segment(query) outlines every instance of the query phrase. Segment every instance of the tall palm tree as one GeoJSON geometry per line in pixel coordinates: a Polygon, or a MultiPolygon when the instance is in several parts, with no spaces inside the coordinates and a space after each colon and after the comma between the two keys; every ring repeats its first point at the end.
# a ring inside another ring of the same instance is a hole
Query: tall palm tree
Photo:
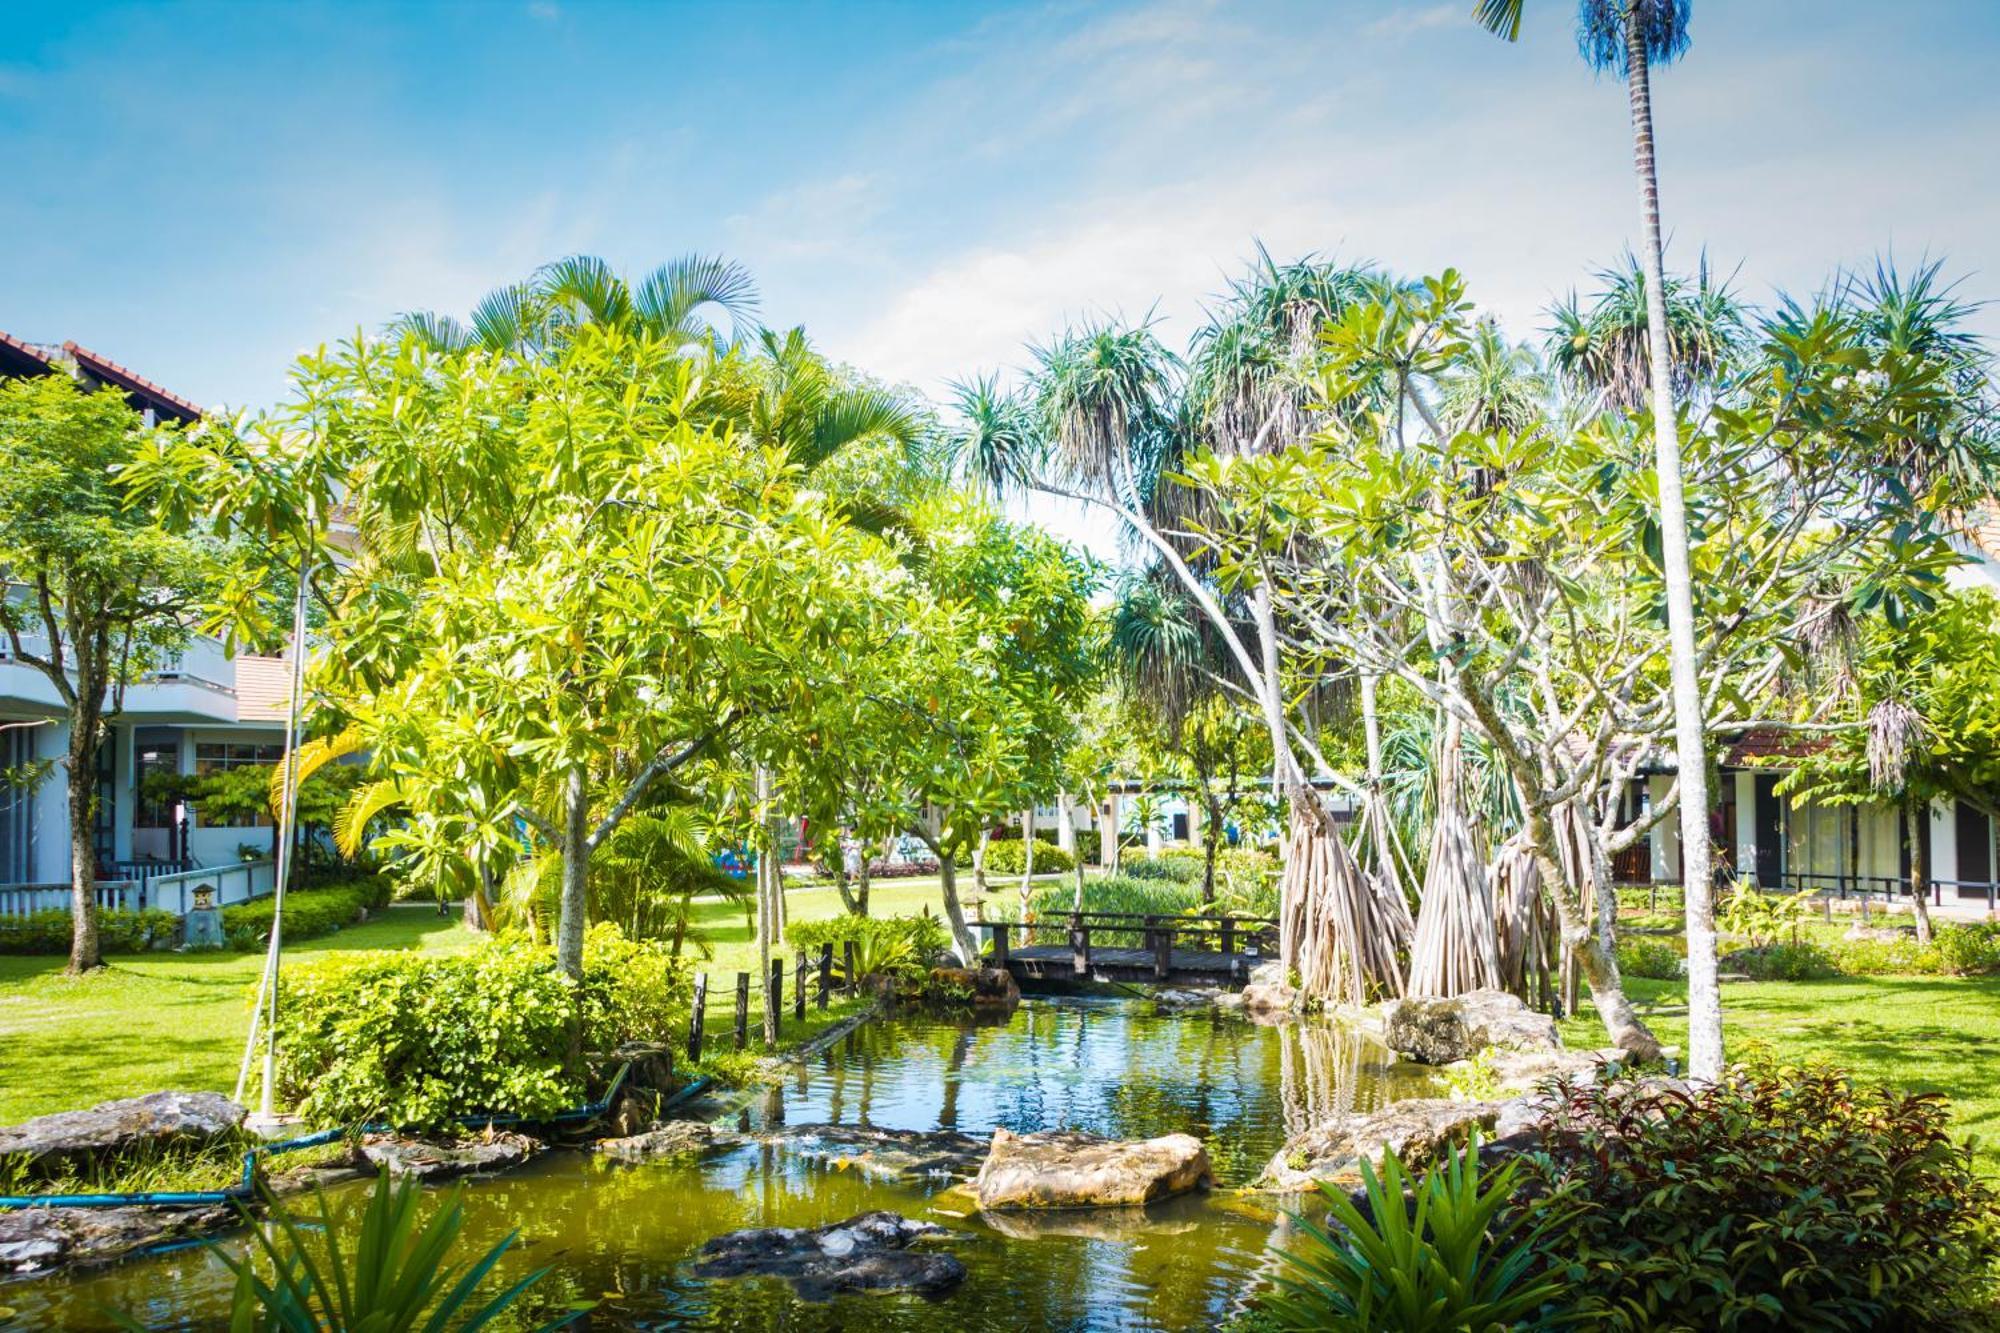
{"type": "MultiPolygon", "coordinates": [[[[1650,87],[1651,66],[1676,60],[1688,47],[1690,0],[1578,0],[1577,39],[1583,57],[1594,70],[1617,72],[1626,82],[1644,231],[1640,258],[1644,269],[1656,469],[1658,476],[1677,762],[1680,786],[1680,822],[1689,973],[1689,1072],[1697,1080],[1712,1081],[1721,1077],[1724,1058],[1715,930],[1704,723],[1697,671],[1689,540],[1668,319],[1650,87]]],[[[1511,41],[1518,38],[1526,0],[1475,0],[1474,17],[1489,30],[1511,41]]]]}
{"type": "MultiPolygon", "coordinates": [[[[1572,386],[1596,395],[1603,408],[1632,413],[1648,404],[1651,370],[1648,282],[1638,258],[1628,253],[1620,264],[1597,274],[1601,289],[1586,307],[1573,293],[1552,310],[1546,346],[1551,367],[1572,386]]],[[[1746,338],[1745,312],[1734,292],[1713,273],[1704,254],[1692,279],[1668,274],[1664,299],[1672,380],[1677,398],[1686,398],[1717,387],[1746,338]]]]}

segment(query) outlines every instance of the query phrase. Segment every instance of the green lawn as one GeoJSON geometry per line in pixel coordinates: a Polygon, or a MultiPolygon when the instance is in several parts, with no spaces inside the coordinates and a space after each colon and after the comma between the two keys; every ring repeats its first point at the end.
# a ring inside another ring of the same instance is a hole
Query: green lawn
{"type": "MultiPolygon", "coordinates": [[[[81,978],[66,977],[61,957],[0,957],[0,1123],[160,1089],[231,1090],[234,1085],[263,954],[222,953],[114,955],[105,969],[81,978]]],[[[473,937],[454,916],[439,917],[434,907],[407,905],[390,908],[376,920],[288,948],[288,958],[336,949],[452,949],[465,947],[473,937]]]]}
{"type": "MultiPolygon", "coordinates": [[[[1951,1098],[1958,1131],[1977,1136],[1982,1167],[1990,1174],[2000,1174],[2000,1079],[1996,1079],[1993,1052],[2000,1047],[2000,976],[1974,977],[1862,977],[1813,982],[1724,982],[1722,989],[1726,1041],[1739,1051],[1748,1042],[1758,1042],[1789,1058],[1825,1057],[1867,1079],[1911,1091],[1942,1092],[1951,1098]]],[[[1665,1043],[1686,1046],[1686,983],[1627,978],[1627,988],[1645,1020],[1665,1043]]],[[[1564,1041],[1576,1047],[1600,1047],[1605,1040],[1602,1026],[1587,1001],[1581,1013],[1563,1024],[1564,1041]]]]}
{"type": "MultiPolygon", "coordinates": [[[[249,1009],[264,956],[260,953],[154,953],[111,957],[107,968],[83,978],[66,977],[62,957],[0,957],[0,1124],[161,1089],[232,1090],[247,1033],[249,1009]]],[[[288,947],[287,958],[306,957],[331,949],[464,949],[474,938],[453,915],[441,918],[432,905],[403,904],[388,909],[375,921],[288,947]]],[[[754,940],[740,907],[720,900],[696,903],[697,926],[716,955],[694,965],[709,973],[712,994],[732,997],[735,971],[756,971],[754,940]]],[[[935,879],[879,882],[871,892],[871,910],[880,916],[942,909],[935,879]]],[[[841,911],[837,891],[828,887],[795,889],[786,895],[794,920],[829,917],[841,911]]],[[[711,1048],[727,1049],[727,1015],[710,1015],[711,1048]]],[[[781,1036],[788,1045],[824,1024],[815,1009],[804,1032],[788,1027],[781,1036]]],[[[752,989],[752,1033],[762,1021],[762,988],[752,989]]]]}

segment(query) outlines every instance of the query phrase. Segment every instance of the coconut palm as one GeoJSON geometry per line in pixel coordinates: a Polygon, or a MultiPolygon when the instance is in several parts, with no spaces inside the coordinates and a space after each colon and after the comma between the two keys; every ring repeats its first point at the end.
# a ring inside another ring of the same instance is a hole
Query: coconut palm
{"type": "MultiPolygon", "coordinates": [[[[1724,1060],[1717,961],[1703,712],[1697,673],[1690,553],[1668,317],[1650,89],[1651,67],[1676,60],[1688,47],[1689,0],[1578,0],[1577,39],[1582,55],[1594,70],[1617,72],[1626,80],[1644,232],[1640,258],[1645,276],[1650,388],[1659,494],[1680,797],[1680,826],[1688,942],[1690,1075],[1701,1081],[1720,1078],[1724,1060]]],[[[1474,17],[1489,30],[1511,41],[1518,38],[1526,0],[1476,0],[1474,17]]]]}
{"type": "Polygon", "coordinates": [[[1531,347],[1508,341],[1494,320],[1481,319],[1463,354],[1441,384],[1441,401],[1446,419],[1469,430],[1494,433],[1514,433],[1524,430],[1543,416],[1549,397],[1549,384],[1531,347]]]}

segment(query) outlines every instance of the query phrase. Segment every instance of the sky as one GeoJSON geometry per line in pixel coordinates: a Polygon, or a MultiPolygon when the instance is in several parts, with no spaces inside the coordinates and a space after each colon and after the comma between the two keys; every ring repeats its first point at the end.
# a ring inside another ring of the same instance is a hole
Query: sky
{"type": "MultiPolygon", "coordinates": [[[[1133,3],[624,4],[511,0],[466,5],[0,3],[0,311],[0,329],[37,342],[73,339],[206,406],[259,407],[282,398],[293,357],[412,309],[463,314],[485,292],[566,253],[596,253],[631,274],[687,252],[732,256],[757,274],[767,324],[802,325],[829,355],[940,398],[951,379],[1025,365],[1028,346],[1081,319],[1152,316],[1176,347],[1261,244],[1282,261],[1311,252],[1422,275],[1455,266],[1515,337],[1538,336],[1545,308],[1637,241],[1638,213],[1623,85],[1586,69],[1572,41],[1573,3],[1531,2],[1523,40],[1510,47],[1470,22],[1470,0],[1139,0],[1133,3]]],[[[1988,0],[1695,0],[1689,54],[1654,81],[1670,268],[1708,255],[1753,302],[1816,289],[1839,267],[1942,258],[1971,298],[2000,297],[2000,5],[1988,0]]],[[[1039,507],[1036,516],[1104,551],[1110,535],[1074,513],[1039,507]]],[[[1987,308],[1978,327],[2000,339],[2000,312],[1987,308]]]]}

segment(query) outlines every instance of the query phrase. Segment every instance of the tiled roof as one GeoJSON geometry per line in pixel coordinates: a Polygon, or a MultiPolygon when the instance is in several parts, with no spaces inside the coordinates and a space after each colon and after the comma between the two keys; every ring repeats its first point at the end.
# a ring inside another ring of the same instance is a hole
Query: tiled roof
{"type": "Polygon", "coordinates": [[[1966,515],[1963,526],[1968,539],[1988,558],[2000,560],[2000,506],[1984,503],[1966,515]]]}
{"type": "Polygon", "coordinates": [[[70,339],[62,345],[63,351],[76,361],[88,374],[149,398],[155,399],[171,410],[176,409],[190,420],[201,417],[205,412],[200,406],[176,395],[119,364],[97,354],[70,339]]]}
{"type": "Polygon", "coordinates": [[[1827,742],[1822,738],[1791,732],[1761,729],[1744,733],[1735,740],[1723,754],[1721,762],[1729,767],[1752,767],[1806,756],[1824,747],[1827,742]]]}

